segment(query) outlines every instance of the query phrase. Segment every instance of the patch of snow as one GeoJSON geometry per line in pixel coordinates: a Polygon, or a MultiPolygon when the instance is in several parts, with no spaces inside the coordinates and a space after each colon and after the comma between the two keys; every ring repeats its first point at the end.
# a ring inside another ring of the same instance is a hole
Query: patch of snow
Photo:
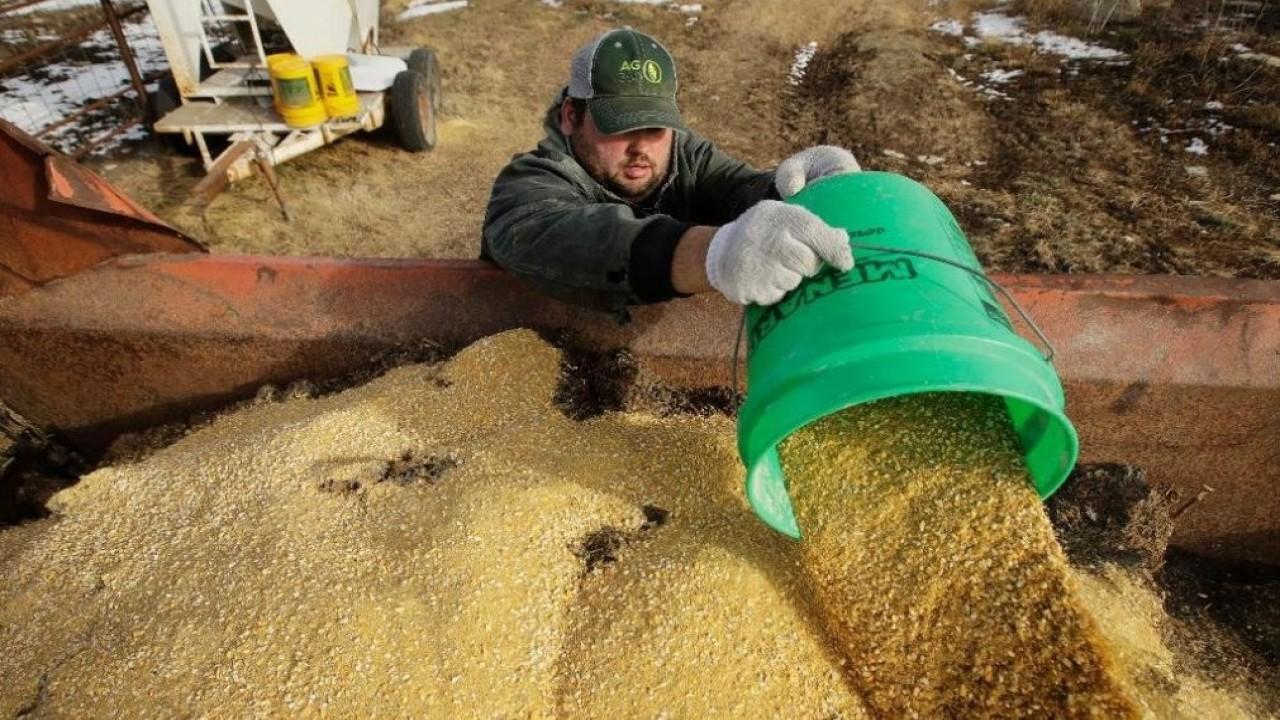
{"type": "Polygon", "coordinates": [[[686,20],[685,26],[686,28],[691,27],[698,22],[699,16],[693,15],[686,20]]]}
{"type": "Polygon", "coordinates": [[[1189,176],[1197,178],[1206,179],[1209,177],[1208,167],[1195,165],[1197,166],[1185,166],[1184,169],[1189,176]]]}
{"type": "Polygon", "coordinates": [[[951,68],[947,68],[948,73],[959,83],[965,87],[974,90],[983,95],[989,98],[998,99],[1007,99],[1011,96],[1003,92],[987,85],[982,85],[966,78],[951,68]]]}
{"type": "Polygon", "coordinates": [[[1271,195],[1270,194],[1269,199],[1273,201],[1280,201],[1280,193],[1275,193],[1271,195]]]}
{"type": "Polygon", "coordinates": [[[1051,31],[1041,31],[1032,36],[1036,45],[1041,51],[1059,55],[1071,60],[1098,60],[1117,61],[1124,60],[1127,56],[1123,52],[1102,46],[1089,43],[1079,39],[1058,34],[1051,31]]]}
{"type": "Polygon", "coordinates": [[[952,78],[965,87],[973,87],[974,83],[953,69],[951,68],[947,68],[947,72],[952,76],[952,78]]]}
{"type": "Polygon", "coordinates": [[[972,17],[975,37],[965,36],[964,43],[971,48],[980,45],[985,39],[1016,46],[1033,45],[1041,52],[1058,55],[1068,60],[1095,60],[1122,63],[1127,57],[1123,52],[1050,31],[1041,31],[1031,34],[1025,28],[1026,19],[995,11],[974,13],[972,17]]]}
{"type": "Polygon", "coordinates": [[[924,164],[932,166],[945,162],[945,158],[940,156],[932,155],[919,155],[916,159],[924,164]]]}
{"type": "Polygon", "coordinates": [[[981,77],[989,82],[997,84],[1006,84],[1012,80],[1023,75],[1024,70],[1010,70],[994,69],[982,73],[981,77]]]}
{"type": "Polygon", "coordinates": [[[147,139],[150,135],[150,131],[145,123],[137,123],[105,142],[93,148],[88,155],[100,157],[108,154],[125,142],[137,142],[147,139]]]}
{"type": "MultiPolygon", "coordinates": [[[[688,15],[695,16],[704,11],[704,5],[701,3],[680,3],[675,0],[613,0],[613,2],[628,4],[635,4],[657,6],[665,6],[670,10],[674,12],[680,12],[688,15]]],[[[696,18],[691,17],[685,22],[686,28],[696,23],[696,18]]]]}
{"type": "Polygon", "coordinates": [[[6,11],[4,15],[22,15],[39,12],[61,11],[81,7],[96,6],[100,6],[100,0],[60,0],[56,2],[45,2],[39,3],[14,10],[6,11]]]}
{"type": "MultiPolygon", "coordinates": [[[[62,119],[84,106],[130,85],[129,75],[117,52],[114,38],[110,30],[104,28],[75,45],[76,52],[55,62],[27,66],[22,73],[6,76],[0,86],[0,116],[32,134],[62,119]]],[[[102,136],[118,125],[118,109],[111,103],[105,108],[87,113],[41,136],[40,140],[60,150],[69,151],[89,140],[102,136]]],[[[158,34],[149,16],[125,21],[123,29],[141,73],[145,75],[167,70],[168,66],[158,34]]],[[[101,154],[118,147],[123,141],[145,137],[148,131],[143,125],[136,125],[95,147],[95,154],[101,154]]],[[[65,0],[58,8],[100,3],[65,0]]],[[[25,8],[35,7],[49,9],[47,2],[25,8]]],[[[130,95],[126,95],[122,102],[129,102],[130,95]]]]}
{"type": "Polygon", "coordinates": [[[1191,119],[1188,127],[1176,128],[1168,128],[1158,125],[1155,118],[1148,116],[1141,124],[1135,121],[1136,131],[1140,135],[1155,133],[1163,143],[1168,143],[1168,136],[1186,135],[1192,137],[1186,148],[1186,152],[1199,155],[1207,154],[1209,148],[1202,136],[1207,135],[1211,138],[1217,138],[1223,134],[1233,131],[1235,127],[1225,122],[1219,116],[1211,115],[1205,119],[1191,119]]]}
{"type": "Polygon", "coordinates": [[[563,3],[563,0],[540,0],[541,4],[549,7],[556,8],[562,7],[563,3]]]}
{"type": "Polygon", "coordinates": [[[397,15],[396,22],[401,22],[426,15],[442,13],[464,8],[469,4],[469,0],[418,0],[409,5],[406,9],[397,15]]]}
{"type": "Polygon", "coordinates": [[[1231,46],[1231,49],[1238,53],[1246,53],[1251,52],[1251,48],[1247,46],[1240,43],[1236,43],[1231,46]]]}
{"type": "Polygon", "coordinates": [[[812,41],[796,50],[794,61],[788,73],[788,83],[793,86],[798,86],[803,79],[808,65],[816,53],[818,46],[817,41],[812,41]]]}
{"type": "Polygon", "coordinates": [[[1238,55],[1237,57],[1243,60],[1247,60],[1260,62],[1272,67],[1280,68],[1280,56],[1271,55],[1266,53],[1252,52],[1246,52],[1238,55]]]}
{"type": "Polygon", "coordinates": [[[979,37],[992,39],[1016,45],[1023,45],[1031,42],[1024,28],[1025,20],[1018,17],[1012,17],[1000,12],[980,12],[974,14],[973,19],[974,31],[979,37]]]}
{"type": "Polygon", "coordinates": [[[897,159],[906,159],[906,155],[898,151],[890,149],[885,149],[881,151],[883,155],[897,159]]]}
{"type": "Polygon", "coordinates": [[[953,19],[948,19],[935,22],[929,26],[929,30],[951,36],[960,37],[964,35],[965,26],[963,22],[953,19]]]}
{"type": "Polygon", "coordinates": [[[1216,101],[1211,101],[1206,103],[1204,107],[1206,110],[1215,111],[1224,109],[1223,103],[1216,101]]]}

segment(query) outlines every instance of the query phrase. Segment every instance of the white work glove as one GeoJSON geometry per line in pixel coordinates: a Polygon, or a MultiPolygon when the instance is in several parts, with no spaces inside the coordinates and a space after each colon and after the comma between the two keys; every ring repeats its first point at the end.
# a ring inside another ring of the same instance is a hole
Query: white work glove
{"type": "Polygon", "coordinates": [[[713,287],[735,303],[767,305],[777,302],[804,279],[817,273],[826,261],[843,272],[853,268],[854,261],[846,231],[831,227],[808,209],[772,200],[763,200],[750,208],[735,221],[720,227],[709,244],[706,261],[707,278],[713,287]]]}
{"type": "Polygon", "coordinates": [[[774,184],[781,198],[785,200],[801,190],[809,183],[824,177],[861,171],[860,167],[854,156],[846,149],[834,146],[822,145],[808,148],[793,155],[781,163],[776,170],[774,184]]]}

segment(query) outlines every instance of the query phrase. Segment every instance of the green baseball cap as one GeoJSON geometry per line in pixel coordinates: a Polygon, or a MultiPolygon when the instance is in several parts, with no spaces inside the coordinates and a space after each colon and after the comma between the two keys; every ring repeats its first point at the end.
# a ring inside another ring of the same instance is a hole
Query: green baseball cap
{"type": "Polygon", "coordinates": [[[654,38],[629,28],[604,32],[577,51],[571,63],[568,97],[585,99],[591,116],[600,132],[611,135],[639,129],[660,127],[684,129],[676,102],[677,80],[674,62],[669,52],[654,38]]]}

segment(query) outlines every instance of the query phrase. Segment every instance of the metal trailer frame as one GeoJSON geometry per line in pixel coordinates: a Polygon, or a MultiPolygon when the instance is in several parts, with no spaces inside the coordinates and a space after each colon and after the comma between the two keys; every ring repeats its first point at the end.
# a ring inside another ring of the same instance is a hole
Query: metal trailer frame
{"type": "Polygon", "coordinates": [[[386,122],[389,90],[357,93],[361,108],[354,117],[331,119],[310,128],[290,128],[270,104],[271,91],[260,19],[277,22],[294,47],[305,55],[354,50],[407,59],[413,47],[379,48],[378,43],[377,0],[333,0],[329,2],[288,0],[148,0],[183,104],[155,122],[156,133],[181,134],[188,144],[195,144],[207,175],[193,190],[193,201],[203,208],[229,183],[249,177],[256,170],[264,173],[287,219],[291,216],[272,167],[355,132],[376,130],[386,122]],[[230,61],[218,61],[206,29],[208,25],[244,23],[254,51],[230,61]],[[239,7],[243,12],[209,14],[204,11],[210,1],[239,7]],[[228,135],[228,146],[216,154],[211,150],[208,135],[228,135]],[[198,70],[202,59],[214,73],[201,81],[198,70]],[[319,43],[308,34],[326,34],[319,43]]]}

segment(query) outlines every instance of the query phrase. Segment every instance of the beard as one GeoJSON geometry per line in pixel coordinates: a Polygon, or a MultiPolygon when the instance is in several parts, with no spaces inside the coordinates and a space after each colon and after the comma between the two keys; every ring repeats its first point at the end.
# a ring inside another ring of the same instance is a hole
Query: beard
{"type": "Polygon", "coordinates": [[[664,182],[669,168],[669,162],[660,164],[647,154],[641,153],[629,156],[616,166],[610,167],[603,158],[593,152],[589,143],[580,140],[576,132],[567,137],[570,153],[587,171],[591,177],[614,194],[631,203],[639,203],[649,198],[664,182]],[[630,180],[624,175],[627,165],[643,161],[651,170],[650,176],[642,182],[630,180]]]}
{"type": "Polygon", "coordinates": [[[664,167],[659,174],[659,166],[646,156],[639,156],[631,158],[611,176],[605,178],[604,185],[614,193],[631,202],[640,202],[648,198],[655,192],[665,179],[666,172],[664,167]],[[637,185],[625,177],[625,166],[642,159],[646,162],[651,170],[651,174],[641,185],[637,185]]]}

